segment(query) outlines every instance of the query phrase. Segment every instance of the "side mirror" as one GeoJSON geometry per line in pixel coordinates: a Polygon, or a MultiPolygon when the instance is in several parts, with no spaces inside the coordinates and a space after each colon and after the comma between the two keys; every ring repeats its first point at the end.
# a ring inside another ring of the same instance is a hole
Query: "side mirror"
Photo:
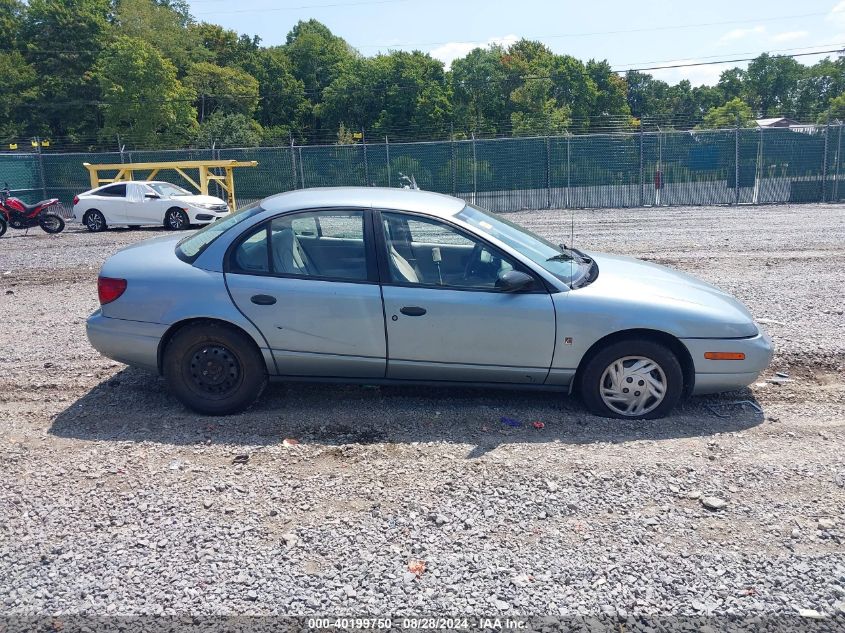
{"type": "Polygon", "coordinates": [[[145,194],[145,198],[150,199],[160,199],[159,195],[153,192],[148,192],[146,193],[145,194]]]}
{"type": "Polygon", "coordinates": [[[534,280],[530,275],[516,270],[510,270],[499,275],[496,283],[496,287],[506,292],[516,292],[524,289],[530,286],[534,280]]]}

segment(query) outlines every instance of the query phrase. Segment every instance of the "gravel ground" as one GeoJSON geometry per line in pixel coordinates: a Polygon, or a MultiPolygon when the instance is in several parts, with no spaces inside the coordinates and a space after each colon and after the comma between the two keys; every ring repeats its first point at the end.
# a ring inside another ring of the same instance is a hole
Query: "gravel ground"
{"type": "MultiPolygon", "coordinates": [[[[121,246],[159,233],[151,229],[90,234],[71,227],[59,236],[11,231],[0,242],[0,299],[5,327],[0,348],[0,473],[0,610],[7,614],[493,614],[841,617],[845,614],[845,336],[845,206],[819,206],[576,211],[575,245],[643,257],[693,273],[736,294],[769,329],[778,349],[771,369],[749,391],[692,399],[668,419],[638,424],[592,418],[573,400],[552,394],[456,389],[276,385],[247,413],[226,418],[197,417],[173,400],[160,378],[101,358],[87,343],[83,320],[97,307],[95,277],[102,261],[121,246]],[[521,429],[503,426],[502,415],[527,422],[521,429]],[[731,402],[757,401],[765,413],[731,402]],[[790,377],[772,384],[775,371],[790,377]]],[[[569,212],[536,210],[508,216],[557,241],[571,241],[569,212]]]]}

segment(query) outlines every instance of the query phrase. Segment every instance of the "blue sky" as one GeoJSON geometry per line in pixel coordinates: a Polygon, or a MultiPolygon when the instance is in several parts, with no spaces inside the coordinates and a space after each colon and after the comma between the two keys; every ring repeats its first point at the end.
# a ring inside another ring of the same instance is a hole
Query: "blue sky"
{"type": "MultiPolygon", "coordinates": [[[[367,56],[391,49],[417,49],[428,52],[447,63],[477,46],[493,42],[509,43],[523,37],[541,40],[556,52],[569,54],[582,59],[607,59],[615,69],[748,57],[764,51],[794,53],[845,47],[845,0],[766,1],[710,0],[692,3],[683,0],[634,2],[618,0],[583,2],[557,2],[534,0],[245,0],[189,0],[196,19],[214,22],[243,33],[259,35],[265,45],[282,44],[289,29],[300,19],[317,18],[367,56]]],[[[655,76],[673,83],[687,78],[695,85],[715,83],[721,71],[737,63],[651,71],[655,76]]],[[[798,57],[802,63],[811,63],[824,56],[798,57]]]]}

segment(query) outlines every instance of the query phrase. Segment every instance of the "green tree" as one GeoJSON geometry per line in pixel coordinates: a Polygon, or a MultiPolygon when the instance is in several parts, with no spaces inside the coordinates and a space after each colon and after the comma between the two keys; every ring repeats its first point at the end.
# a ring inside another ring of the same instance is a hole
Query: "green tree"
{"type": "Polygon", "coordinates": [[[186,140],[193,135],[196,124],[196,111],[192,104],[195,94],[177,79],[175,66],[148,43],[141,39],[119,36],[101,55],[94,72],[102,91],[104,123],[102,131],[103,136],[110,139],[120,135],[136,145],[145,147],[164,146],[186,140]]]}
{"type": "Polygon", "coordinates": [[[468,132],[494,134],[508,126],[508,92],[506,88],[507,73],[503,64],[504,49],[496,44],[487,48],[476,48],[464,57],[453,62],[449,76],[453,97],[453,109],[457,128],[468,132]]]}
{"type": "Polygon", "coordinates": [[[813,120],[825,113],[833,98],[845,92],[845,57],[841,57],[835,60],[828,58],[821,60],[804,71],[804,77],[798,81],[795,108],[795,117],[801,120],[813,120]]]}
{"type": "Polygon", "coordinates": [[[792,57],[772,56],[765,53],[752,60],[745,74],[745,92],[749,104],[762,116],[790,115],[794,114],[799,82],[803,75],[803,66],[792,57]]]}
{"type": "Polygon", "coordinates": [[[348,60],[343,71],[333,83],[325,89],[318,114],[334,135],[342,123],[353,129],[365,129],[372,135],[379,136],[388,135],[396,140],[421,137],[436,138],[450,134],[450,93],[442,63],[421,52],[394,51],[389,54],[367,59],[363,58],[348,60]]]}
{"type": "Polygon", "coordinates": [[[259,71],[256,75],[259,80],[259,94],[260,100],[257,117],[263,127],[273,127],[282,126],[287,128],[296,136],[304,135],[306,123],[310,118],[313,107],[306,97],[304,83],[293,75],[291,62],[282,48],[261,49],[258,56],[259,71]]]}
{"type": "Polygon", "coordinates": [[[109,19],[111,8],[110,0],[29,0],[21,28],[22,53],[38,74],[38,97],[32,105],[29,129],[42,134],[68,138],[73,140],[94,138],[100,128],[96,105],[100,97],[100,89],[91,72],[99,54],[112,37],[109,19]]]}
{"type": "Polygon", "coordinates": [[[200,127],[196,139],[199,144],[207,146],[228,147],[255,147],[261,143],[263,132],[262,127],[255,121],[242,113],[232,113],[228,114],[218,111],[211,115],[200,127]]]}
{"type": "Polygon", "coordinates": [[[116,26],[119,34],[141,39],[152,45],[165,57],[174,63],[181,78],[186,74],[193,63],[209,59],[211,55],[202,45],[199,33],[188,27],[192,22],[190,15],[166,5],[149,0],[119,0],[116,10],[116,26]]]}
{"type": "Polygon", "coordinates": [[[237,68],[223,67],[207,62],[201,62],[193,65],[185,82],[197,95],[201,124],[208,115],[218,112],[225,114],[242,114],[251,118],[257,107],[259,99],[259,83],[251,74],[237,68]]]}
{"type": "Polygon", "coordinates": [[[716,87],[721,91],[724,102],[730,101],[736,98],[741,98],[745,96],[746,92],[745,86],[746,80],[746,72],[738,67],[722,71],[716,87]]]}
{"type": "Polygon", "coordinates": [[[717,129],[733,128],[738,125],[741,127],[750,127],[754,125],[754,115],[750,106],[739,98],[734,98],[721,106],[715,107],[708,111],[700,127],[702,128],[717,129]]]}
{"type": "Polygon", "coordinates": [[[0,31],[3,35],[4,43],[4,49],[13,49],[19,45],[21,24],[26,8],[24,4],[19,0],[0,0],[0,31]]]}
{"type": "Polygon", "coordinates": [[[523,39],[510,46],[504,59],[508,75],[512,126],[519,129],[519,134],[545,133],[557,133],[565,129],[573,128],[583,130],[589,128],[589,115],[594,107],[597,96],[597,88],[583,63],[570,56],[556,55],[546,46],[540,42],[523,39]]]}
{"type": "Polygon", "coordinates": [[[29,113],[32,104],[38,97],[36,69],[29,65],[18,51],[0,51],[0,75],[3,79],[4,90],[5,94],[0,103],[0,138],[13,138],[23,136],[28,132],[29,113]]]}
{"type": "Polygon", "coordinates": [[[631,111],[627,99],[627,85],[625,80],[612,70],[609,63],[605,60],[599,61],[591,60],[586,63],[586,71],[596,88],[596,92],[589,114],[591,127],[596,127],[601,129],[614,128],[625,128],[630,126],[631,111]]]}
{"type": "Polygon", "coordinates": [[[818,118],[818,123],[823,124],[829,121],[839,121],[840,123],[845,122],[845,93],[844,93],[830,100],[828,107],[825,111],[822,112],[818,118]]]}

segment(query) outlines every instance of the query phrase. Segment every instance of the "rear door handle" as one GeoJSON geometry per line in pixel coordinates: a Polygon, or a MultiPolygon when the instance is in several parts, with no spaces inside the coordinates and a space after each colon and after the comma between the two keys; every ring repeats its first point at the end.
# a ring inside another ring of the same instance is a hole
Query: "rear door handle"
{"type": "Polygon", "coordinates": [[[259,294],[251,297],[251,302],[258,305],[272,305],[276,303],[276,298],[268,295],[259,294]]]}
{"type": "Polygon", "coordinates": [[[406,306],[402,308],[401,307],[400,312],[408,316],[420,316],[425,315],[427,311],[424,308],[415,306],[406,306]]]}

